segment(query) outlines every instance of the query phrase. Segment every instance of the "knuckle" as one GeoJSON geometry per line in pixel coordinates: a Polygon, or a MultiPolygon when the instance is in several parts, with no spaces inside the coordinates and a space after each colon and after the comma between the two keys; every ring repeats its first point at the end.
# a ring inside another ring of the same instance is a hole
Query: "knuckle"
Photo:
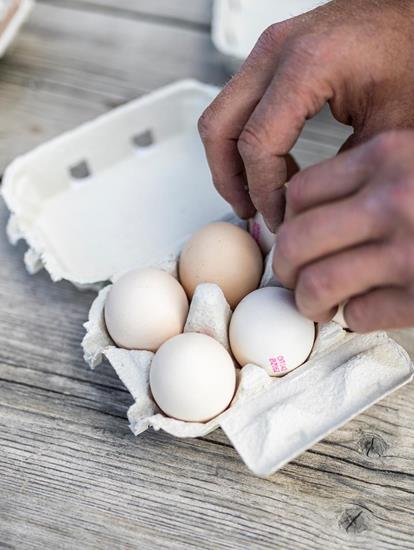
{"type": "Polygon", "coordinates": [[[290,182],[287,186],[286,193],[286,201],[289,206],[293,211],[297,211],[301,209],[304,203],[305,195],[305,186],[303,182],[303,176],[301,175],[299,176],[294,176],[290,182]]]}
{"type": "Polygon", "coordinates": [[[253,51],[254,55],[262,55],[265,53],[270,53],[274,52],[275,47],[279,46],[280,34],[284,24],[280,23],[275,23],[266,28],[262,33],[259,38],[257,42],[253,51]]]}
{"type": "Polygon", "coordinates": [[[396,282],[411,283],[413,279],[414,271],[414,246],[410,243],[397,241],[388,252],[389,256],[389,259],[393,266],[393,270],[396,277],[396,282]]]}
{"type": "Polygon", "coordinates": [[[311,267],[307,267],[301,273],[298,282],[298,287],[300,290],[300,294],[304,299],[304,303],[310,303],[323,304],[326,299],[326,297],[331,295],[334,289],[333,279],[330,275],[322,270],[311,267]]]}
{"type": "Polygon", "coordinates": [[[199,133],[202,140],[205,143],[221,138],[223,134],[223,125],[221,113],[225,107],[224,88],[221,93],[204,111],[199,118],[197,124],[199,133]]]}
{"type": "Polygon", "coordinates": [[[201,138],[204,142],[209,139],[213,131],[214,124],[213,123],[213,112],[211,106],[204,111],[198,120],[198,130],[201,138]]]}
{"type": "Polygon", "coordinates": [[[400,140],[400,136],[399,132],[394,130],[383,132],[375,137],[371,142],[371,150],[375,158],[382,160],[386,157],[393,153],[399,146],[400,140]]]}
{"type": "Polygon", "coordinates": [[[240,134],[237,145],[238,146],[238,150],[243,159],[245,159],[248,161],[258,157],[263,150],[264,146],[260,131],[256,129],[254,125],[248,123],[240,134]]]}
{"type": "Polygon", "coordinates": [[[295,240],[293,233],[285,223],[279,230],[277,234],[276,241],[276,246],[277,254],[278,258],[281,258],[290,265],[295,264],[296,255],[295,252],[296,251],[295,240]]]}
{"type": "Polygon", "coordinates": [[[400,178],[396,181],[395,181],[388,187],[387,200],[389,206],[393,212],[403,213],[410,209],[414,198],[414,183],[407,178],[400,178]]]}
{"type": "Polygon", "coordinates": [[[305,33],[294,37],[288,47],[286,53],[286,60],[291,68],[296,71],[300,68],[306,68],[306,69],[316,63],[320,64],[328,61],[328,57],[332,55],[333,49],[329,47],[329,42],[326,38],[322,40],[317,34],[311,33],[305,33]]]}

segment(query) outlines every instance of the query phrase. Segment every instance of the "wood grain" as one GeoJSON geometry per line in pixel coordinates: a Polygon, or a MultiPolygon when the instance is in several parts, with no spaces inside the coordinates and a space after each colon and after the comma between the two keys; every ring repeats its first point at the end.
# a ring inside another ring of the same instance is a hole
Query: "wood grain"
{"type": "Polygon", "coordinates": [[[212,0],[175,0],[172,2],[170,0],[70,0],[39,0],[45,2],[56,5],[70,5],[90,11],[96,10],[109,13],[114,16],[121,17],[146,19],[155,21],[157,20],[166,24],[181,25],[188,23],[192,29],[209,32],[211,25],[211,20],[212,0]]]}
{"type": "Polygon", "coordinates": [[[208,33],[152,21],[145,21],[113,16],[106,12],[77,10],[60,1],[57,5],[41,4],[37,5],[12,51],[7,54],[0,65],[0,113],[2,118],[0,128],[0,173],[15,156],[52,137],[118,105],[173,81],[190,77],[211,83],[221,85],[226,78],[226,72],[212,44],[208,33]]]}
{"type": "MultiPolygon", "coordinates": [[[[0,548],[15,549],[206,549],[414,549],[414,410],[413,385],[409,385],[372,408],[270,478],[262,479],[250,475],[220,430],[201,440],[178,440],[161,433],[148,432],[135,439],[128,429],[125,413],[132,399],[108,364],[91,373],[83,363],[80,342],[93,292],[80,292],[67,283],[52,283],[44,271],[31,278],[23,269],[23,244],[14,249],[5,240],[6,208],[0,200],[0,548]]],[[[182,18],[183,2],[77,1],[83,8],[78,10],[75,1],[38,4],[13,51],[0,66],[0,161],[2,167],[18,153],[119,103],[179,77],[192,76],[221,84],[225,74],[205,32],[197,27],[193,30],[167,22],[143,20],[123,16],[129,10],[154,8],[154,15],[182,18]],[[106,9],[116,4],[126,12],[121,16],[106,9]]],[[[297,149],[304,165],[319,156],[334,153],[343,136],[343,129],[332,126],[324,116],[309,127],[297,149]]],[[[401,335],[409,346],[413,334],[401,335]]]]}

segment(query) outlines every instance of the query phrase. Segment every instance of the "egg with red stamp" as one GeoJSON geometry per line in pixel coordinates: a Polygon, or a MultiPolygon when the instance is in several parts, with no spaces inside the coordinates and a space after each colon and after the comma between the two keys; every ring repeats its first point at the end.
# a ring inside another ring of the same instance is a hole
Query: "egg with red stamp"
{"type": "Polygon", "coordinates": [[[271,287],[267,287],[255,291],[244,298],[234,312],[230,324],[229,336],[231,348],[236,359],[241,366],[248,364],[255,364],[265,369],[270,376],[282,376],[304,363],[311,353],[315,338],[315,324],[300,314],[296,307],[293,293],[286,289],[271,287]]]}

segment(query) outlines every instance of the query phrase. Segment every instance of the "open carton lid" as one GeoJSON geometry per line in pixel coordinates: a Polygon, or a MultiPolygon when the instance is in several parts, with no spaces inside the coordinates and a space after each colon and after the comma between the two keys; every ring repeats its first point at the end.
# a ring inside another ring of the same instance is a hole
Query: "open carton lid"
{"type": "Polygon", "coordinates": [[[202,145],[197,135],[196,120],[219,91],[215,88],[192,81],[182,81],[117,109],[39,147],[14,161],[4,175],[3,195],[13,216],[9,226],[9,234],[14,241],[23,235],[31,248],[27,258],[29,269],[34,270],[44,264],[53,280],[66,279],[78,285],[88,285],[101,282],[132,268],[156,265],[169,254],[179,249],[186,238],[207,223],[232,215],[230,207],[217,193],[212,184],[202,145]]]}
{"type": "MultiPolygon", "coordinates": [[[[77,285],[98,284],[132,268],[158,264],[178,251],[184,240],[205,224],[231,215],[230,208],[215,191],[196,129],[196,120],[217,93],[218,89],[191,81],[182,81],[122,107],[52,141],[15,160],[5,172],[2,192],[12,214],[8,229],[12,242],[24,237],[30,246],[25,262],[32,272],[45,265],[53,280],[66,279],[77,285]]],[[[210,428],[221,426],[250,469],[258,475],[268,475],[377,401],[412,379],[413,367],[406,352],[384,333],[363,336],[346,334],[338,325],[330,324],[321,330],[310,361],[285,377],[275,380],[262,391],[263,368],[248,369],[245,377],[246,399],[217,418],[210,428]]],[[[209,425],[179,426],[174,419],[168,419],[167,425],[156,415],[144,419],[139,397],[146,407],[150,401],[145,398],[149,388],[146,374],[134,361],[134,353],[114,347],[103,326],[104,289],[90,310],[89,323],[97,329],[96,354],[117,351],[110,361],[136,401],[132,407],[138,415],[136,433],[151,425],[181,436],[193,436],[210,429],[209,425]]],[[[305,139],[302,160],[311,159],[305,139]]]]}

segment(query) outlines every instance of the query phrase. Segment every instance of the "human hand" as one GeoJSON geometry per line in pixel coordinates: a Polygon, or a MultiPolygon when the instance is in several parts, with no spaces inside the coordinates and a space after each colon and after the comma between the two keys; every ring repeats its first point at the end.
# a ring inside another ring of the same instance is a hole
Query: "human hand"
{"type": "Polygon", "coordinates": [[[293,177],[287,189],[288,218],[279,229],[274,264],[275,273],[282,283],[295,289],[296,303],[302,313],[315,321],[324,322],[332,318],[339,303],[347,302],[344,315],[350,329],[357,332],[414,326],[414,131],[405,130],[384,133],[365,143],[318,165],[307,169],[293,177]]]}
{"type": "Polygon", "coordinates": [[[353,127],[355,132],[345,146],[359,144],[385,129],[414,127],[414,73],[411,69],[414,52],[414,2],[403,0],[336,0],[309,13],[269,27],[262,35],[240,72],[232,79],[201,117],[199,127],[215,185],[224,198],[230,202],[242,219],[252,216],[256,207],[262,214],[273,232],[283,219],[284,207],[283,187],[288,177],[286,156],[294,145],[306,120],[312,117],[328,102],[336,119],[353,127]]]}

